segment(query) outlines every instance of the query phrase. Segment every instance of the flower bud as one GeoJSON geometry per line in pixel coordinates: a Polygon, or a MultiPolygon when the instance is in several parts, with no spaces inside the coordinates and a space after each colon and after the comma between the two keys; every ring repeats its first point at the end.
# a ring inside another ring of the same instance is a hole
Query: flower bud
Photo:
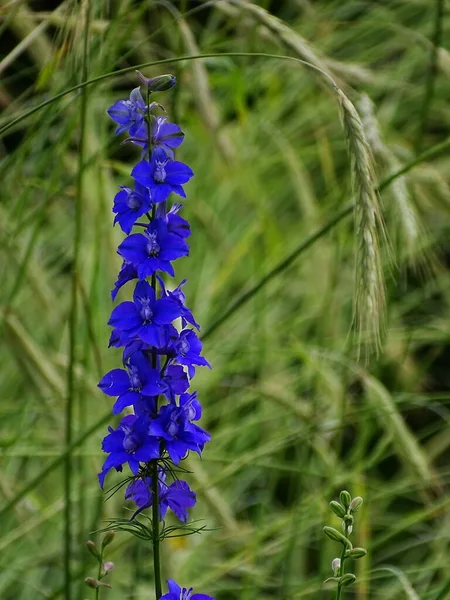
{"type": "Polygon", "coordinates": [[[349,507],[350,509],[350,511],[355,512],[359,510],[363,503],[363,498],[358,496],[354,498],[353,498],[351,502],[349,507]]]}
{"type": "Polygon", "coordinates": [[[346,514],[344,518],[344,523],[347,525],[353,525],[354,523],[354,517],[351,515],[346,514]]]}
{"type": "Polygon", "coordinates": [[[340,542],[341,543],[348,547],[352,547],[351,543],[342,533],[331,527],[327,526],[323,528],[324,533],[331,539],[334,541],[340,542]]]}
{"type": "Polygon", "coordinates": [[[113,570],[115,566],[113,562],[110,561],[103,563],[102,576],[105,576],[113,570]]]}
{"type": "Polygon", "coordinates": [[[340,586],[345,587],[352,585],[356,580],[356,576],[354,574],[348,573],[347,573],[340,578],[339,582],[340,586]]]}
{"type": "Polygon", "coordinates": [[[87,577],[84,581],[88,587],[95,589],[99,588],[100,586],[105,587],[111,589],[111,586],[96,579],[91,577],[87,577]]]}
{"type": "Polygon", "coordinates": [[[367,553],[367,550],[363,548],[354,548],[345,555],[349,558],[356,559],[364,557],[367,553]]]}
{"type": "Polygon", "coordinates": [[[338,517],[343,518],[344,518],[346,514],[346,510],[345,509],[339,502],[335,501],[331,501],[329,505],[331,509],[338,517]]]}
{"type": "Polygon", "coordinates": [[[97,559],[100,559],[100,555],[96,545],[92,540],[88,540],[86,543],[87,548],[90,553],[97,559]]]}
{"type": "Polygon", "coordinates": [[[344,509],[348,509],[351,502],[351,496],[349,492],[345,490],[340,493],[340,500],[341,504],[346,508],[344,509]]]}
{"type": "Polygon", "coordinates": [[[103,538],[101,547],[102,549],[102,551],[112,542],[115,536],[115,535],[114,531],[108,531],[103,538]]]}
{"type": "Polygon", "coordinates": [[[87,577],[84,581],[88,587],[95,589],[97,589],[100,585],[100,581],[97,580],[91,577],[87,577]]]}
{"type": "Polygon", "coordinates": [[[176,83],[176,79],[174,75],[168,74],[157,76],[153,78],[146,78],[143,74],[138,71],[136,71],[138,78],[143,85],[151,92],[155,92],[166,91],[173,87],[176,83]]]}
{"type": "Polygon", "coordinates": [[[332,564],[332,569],[333,573],[335,576],[339,575],[341,565],[341,561],[340,558],[337,557],[333,559],[332,564]]]}

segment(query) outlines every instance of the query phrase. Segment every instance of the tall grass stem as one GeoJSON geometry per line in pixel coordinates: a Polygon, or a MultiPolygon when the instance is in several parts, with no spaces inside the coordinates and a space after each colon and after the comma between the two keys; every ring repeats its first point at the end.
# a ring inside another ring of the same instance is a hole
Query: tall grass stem
{"type": "Polygon", "coordinates": [[[431,41],[432,45],[428,69],[426,75],[424,94],[419,119],[419,125],[415,142],[415,149],[416,155],[420,153],[422,148],[428,120],[429,113],[433,98],[435,89],[435,84],[438,68],[439,49],[441,45],[443,36],[444,0],[436,0],[435,9],[435,16],[433,36],[431,41]]]}
{"type": "MultiPolygon", "coordinates": [[[[67,374],[67,395],[65,421],[65,444],[66,454],[64,464],[64,592],[65,600],[71,600],[72,596],[71,584],[72,534],[72,498],[73,459],[70,450],[73,440],[73,416],[76,392],[75,385],[75,364],[76,360],[78,284],[79,259],[81,239],[83,182],[87,111],[87,87],[83,86],[81,91],[80,104],[80,129],[78,153],[78,164],[75,200],[75,216],[73,244],[73,256],[71,286],[71,299],[69,323],[69,352],[67,374]]],[[[81,77],[82,82],[86,82],[88,78],[89,29],[91,0],[87,0],[86,7],[83,40],[82,70],[81,77]]]]}

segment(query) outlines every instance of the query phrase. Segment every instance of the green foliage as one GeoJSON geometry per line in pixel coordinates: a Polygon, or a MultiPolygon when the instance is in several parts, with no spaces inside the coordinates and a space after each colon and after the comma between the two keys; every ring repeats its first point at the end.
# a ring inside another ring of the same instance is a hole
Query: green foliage
{"type": "MultiPolygon", "coordinates": [[[[366,499],[357,517],[353,551],[370,548],[369,556],[354,563],[357,582],[345,589],[345,598],[444,600],[449,592],[448,555],[449,364],[450,296],[447,241],[450,223],[448,73],[450,66],[449,15],[445,13],[432,97],[428,99],[435,7],[429,0],[260,2],[175,3],[179,12],[191,11],[181,20],[168,2],[93,2],[87,58],[89,80],[124,67],[190,54],[244,52],[283,54],[309,61],[330,74],[358,109],[368,143],[374,155],[376,181],[382,182],[382,211],[390,244],[381,236],[379,257],[385,278],[386,330],[379,357],[359,363],[353,341],[355,250],[361,241],[351,216],[325,226],[352,201],[351,167],[334,92],[319,75],[289,60],[227,56],[141,69],[148,78],[174,71],[179,83],[163,100],[187,135],[179,156],[195,170],[184,208],[193,228],[190,259],[180,264],[179,278],[188,277],[187,299],[204,331],[219,322],[205,338],[204,352],[214,369],[195,378],[205,411],[204,425],[215,439],[201,462],[192,458],[187,478],[198,493],[198,505],[192,512],[194,527],[200,518],[208,532],[166,540],[162,561],[171,577],[224,600],[323,599],[334,545],[322,535],[324,522],[337,529],[338,517],[329,523],[328,503],[344,486],[366,499]],[[262,278],[320,228],[326,229],[267,281],[262,278]],[[222,323],[221,317],[239,296],[255,286],[256,292],[222,323]],[[418,147],[426,156],[393,182],[389,175],[416,161],[418,147]]],[[[136,81],[132,71],[104,79],[88,87],[81,201],[76,205],[80,126],[80,95],[74,91],[13,125],[0,140],[1,330],[0,596],[3,600],[60,599],[63,588],[63,479],[72,271],[77,210],[82,224],[78,256],[76,344],[72,363],[74,379],[74,419],[72,455],[71,570],[76,598],[84,599],[92,562],[85,541],[114,517],[127,515],[121,489],[105,503],[95,478],[103,459],[100,444],[111,407],[95,385],[108,369],[116,367],[120,354],[107,349],[111,289],[121,261],[114,251],[122,235],[112,228],[111,202],[119,184],[123,184],[139,151],[118,144],[104,110],[125,95],[136,81]]],[[[44,12],[41,3],[10,2],[0,24],[4,53],[0,63],[1,126],[80,82],[86,3],[68,2],[44,12]]],[[[152,594],[151,550],[144,541],[118,532],[108,552],[116,566],[109,590],[102,590],[102,598],[143,600],[152,594]]]]}

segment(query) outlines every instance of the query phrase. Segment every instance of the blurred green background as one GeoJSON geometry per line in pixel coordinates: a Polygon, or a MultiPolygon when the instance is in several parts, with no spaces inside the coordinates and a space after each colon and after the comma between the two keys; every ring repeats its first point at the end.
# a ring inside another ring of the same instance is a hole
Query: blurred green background
{"type": "MultiPolygon", "coordinates": [[[[382,191],[383,210],[394,258],[384,262],[387,291],[387,330],[380,356],[357,362],[352,332],[355,254],[358,241],[351,215],[308,248],[204,340],[204,352],[214,370],[199,370],[195,383],[205,410],[202,425],[213,434],[202,460],[189,459],[189,481],[199,497],[191,516],[213,531],[163,543],[163,575],[223,600],[318,599],[335,597],[332,589],[323,585],[339,547],[322,534],[323,525],[339,525],[327,507],[343,487],[366,500],[356,519],[355,545],[367,547],[369,555],[354,565],[359,582],[345,593],[350,599],[450,599],[449,401],[450,397],[449,154],[444,149],[425,158],[382,191]]],[[[120,350],[108,349],[110,292],[121,262],[115,251],[123,236],[112,224],[111,204],[118,185],[126,185],[139,151],[130,145],[121,146],[105,110],[137,85],[132,72],[104,79],[88,88],[81,198],[75,202],[80,161],[80,92],[68,94],[7,129],[0,140],[1,329],[0,410],[0,597],[4,600],[41,600],[63,598],[64,463],[68,363],[74,375],[74,439],[71,510],[73,599],[94,597],[82,582],[97,569],[84,544],[109,518],[129,515],[120,492],[106,503],[95,479],[103,460],[100,443],[105,434],[111,403],[95,386],[105,371],[119,366],[120,350]],[[81,218],[77,287],[78,305],[74,354],[68,351],[76,212],[81,218]]],[[[89,79],[140,63],[202,53],[259,52],[282,54],[307,60],[331,74],[359,110],[374,154],[378,182],[415,160],[418,155],[447,141],[450,131],[450,14],[440,0],[320,0],[184,2],[5,0],[0,1],[0,126],[80,82],[85,60],[89,79]],[[88,49],[82,50],[87,18],[89,22],[88,49]]],[[[321,76],[293,62],[259,57],[223,57],[143,69],[148,77],[170,71],[177,76],[179,86],[158,98],[187,135],[178,157],[195,170],[183,211],[193,227],[190,258],[177,264],[177,280],[188,277],[187,301],[205,332],[231,304],[352,200],[350,164],[336,96],[321,76]]],[[[100,597],[112,600],[153,599],[151,547],[121,532],[106,554],[117,565],[100,597]]]]}

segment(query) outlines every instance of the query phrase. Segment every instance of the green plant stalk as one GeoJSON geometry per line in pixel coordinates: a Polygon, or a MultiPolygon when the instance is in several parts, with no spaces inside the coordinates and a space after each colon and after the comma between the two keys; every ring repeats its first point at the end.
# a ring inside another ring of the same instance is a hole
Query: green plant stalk
{"type": "MultiPolygon", "coordinates": [[[[77,287],[81,234],[84,158],[86,131],[87,107],[87,87],[82,87],[80,103],[80,130],[78,154],[78,165],[76,185],[74,237],[73,239],[74,251],[71,282],[71,302],[69,324],[69,356],[67,374],[67,398],[65,410],[65,447],[67,451],[71,446],[73,441],[73,416],[76,392],[75,387],[75,372],[77,329],[77,308],[78,294],[77,287]]],[[[71,494],[72,490],[73,460],[71,452],[67,452],[64,464],[64,557],[63,561],[64,579],[64,594],[65,600],[71,600],[72,595],[71,591],[72,525],[73,516],[71,494]]],[[[82,82],[87,81],[88,73],[89,28],[90,14],[90,0],[87,1],[86,8],[86,15],[83,40],[82,82]]]]}
{"type": "MultiPolygon", "coordinates": [[[[339,574],[341,578],[345,573],[345,555],[347,548],[347,546],[343,544],[343,548],[341,553],[340,564],[340,569],[339,574]]],[[[342,586],[341,586],[339,582],[338,585],[336,595],[336,600],[342,600],[343,596],[342,586]]],[[[348,538],[348,527],[346,523],[344,533],[345,537],[348,538]]]]}
{"type": "MultiPolygon", "coordinates": [[[[154,459],[151,463],[152,495],[152,535],[155,596],[156,600],[162,596],[161,573],[160,542],[159,509],[158,469],[158,461],[154,459]]],[[[150,162],[151,154],[151,117],[149,108],[151,92],[147,89],[147,94],[146,98],[147,106],[147,119],[148,151],[148,159],[150,162]]],[[[156,272],[151,276],[151,285],[156,295],[156,272]]],[[[152,354],[152,365],[153,369],[157,369],[157,360],[156,355],[152,354]]],[[[155,220],[156,214],[156,206],[153,204],[152,208],[151,221],[155,220]]],[[[159,399],[159,395],[156,399],[156,410],[158,409],[159,399]]]]}
{"type": "MultiPolygon", "coordinates": [[[[97,578],[99,582],[101,580],[103,563],[103,549],[102,549],[99,561],[98,574],[97,578]]],[[[100,589],[99,585],[95,590],[95,600],[99,600],[100,589]]]]}
{"type": "Polygon", "coordinates": [[[434,29],[432,41],[432,45],[429,64],[426,76],[424,95],[420,115],[419,125],[415,142],[415,151],[418,155],[422,148],[429,113],[434,94],[436,77],[438,69],[438,58],[439,48],[442,42],[443,32],[444,6],[444,0],[436,0],[434,29]]]}
{"type": "Polygon", "coordinates": [[[155,596],[156,600],[160,599],[162,595],[161,574],[160,538],[159,523],[159,506],[158,483],[158,461],[154,460],[151,467],[152,471],[152,527],[153,549],[154,578],[155,580],[155,596]]]}

